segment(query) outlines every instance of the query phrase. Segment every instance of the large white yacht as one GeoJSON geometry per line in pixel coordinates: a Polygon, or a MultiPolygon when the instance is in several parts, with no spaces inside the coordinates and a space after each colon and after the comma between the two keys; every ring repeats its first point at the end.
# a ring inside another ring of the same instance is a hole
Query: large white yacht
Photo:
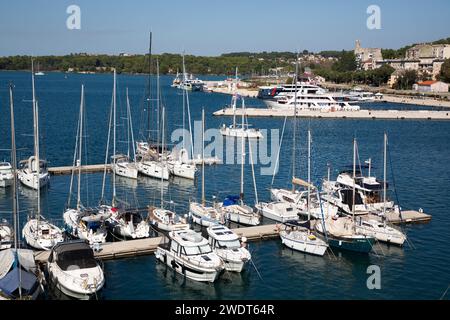
{"type": "Polygon", "coordinates": [[[361,108],[357,105],[353,105],[343,99],[337,100],[330,94],[307,93],[297,92],[297,95],[295,92],[284,95],[278,95],[272,100],[265,100],[264,102],[268,108],[277,109],[293,109],[295,105],[299,111],[300,110],[333,111],[357,111],[361,108]]]}

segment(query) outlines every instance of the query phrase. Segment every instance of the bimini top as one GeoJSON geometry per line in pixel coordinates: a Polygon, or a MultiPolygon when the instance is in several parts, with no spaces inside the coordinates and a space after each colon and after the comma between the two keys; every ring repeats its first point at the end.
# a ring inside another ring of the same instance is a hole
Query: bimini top
{"type": "Polygon", "coordinates": [[[221,241],[225,241],[238,240],[239,238],[236,234],[227,227],[222,225],[213,225],[209,227],[208,227],[207,231],[209,236],[217,240],[221,241]]]}
{"type": "Polygon", "coordinates": [[[208,244],[208,242],[201,234],[196,232],[192,230],[179,230],[177,231],[173,231],[169,233],[170,238],[178,243],[182,246],[199,246],[203,245],[208,244]]]}
{"type": "Polygon", "coordinates": [[[53,247],[52,251],[48,260],[49,263],[56,262],[61,269],[65,271],[77,269],[83,269],[94,268],[98,265],[94,257],[93,251],[89,245],[85,240],[74,240],[76,241],[63,242],[59,243],[53,247]]]}

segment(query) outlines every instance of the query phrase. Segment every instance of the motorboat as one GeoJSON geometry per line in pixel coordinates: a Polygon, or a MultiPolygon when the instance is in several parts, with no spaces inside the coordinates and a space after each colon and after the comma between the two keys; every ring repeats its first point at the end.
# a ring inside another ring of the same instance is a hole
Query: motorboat
{"type": "Polygon", "coordinates": [[[280,237],[283,244],[288,247],[294,250],[314,255],[323,256],[328,248],[328,244],[323,240],[317,237],[311,232],[310,225],[310,221],[301,222],[297,220],[289,220],[284,222],[284,229],[279,232],[280,237]]]}
{"type": "Polygon", "coordinates": [[[216,254],[223,260],[225,269],[226,271],[241,272],[246,264],[251,260],[251,255],[246,246],[246,239],[244,238],[240,241],[238,236],[231,230],[225,226],[221,225],[211,225],[207,230],[209,243],[216,254]]]}
{"type": "Polygon", "coordinates": [[[187,278],[195,281],[206,282],[215,282],[224,268],[224,263],[220,257],[213,251],[207,240],[201,234],[191,230],[181,230],[179,231],[173,231],[168,234],[169,242],[165,243],[159,245],[155,253],[156,258],[167,266],[173,269],[178,273],[187,278]]]}
{"type": "Polygon", "coordinates": [[[52,249],[49,256],[47,264],[50,279],[61,292],[68,296],[78,299],[88,299],[98,294],[105,284],[105,280],[103,270],[95,258],[93,251],[89,244],[83,240],[73,240],[75,241],[66,242],[59,244],[52,249]]]}
{"type": "Polygon", "coordinates": [[[8,162],[0,162],[0,187],[4,187],[3,188],[11,186],[13,182],[14,176],[13,170],[11,164],[8,162]]]}
{"type": "Polygon", "coordinates": [[[298,213],[299,214],[298,210],[296,206],[290,203],[286,202],[281,202],[260,202],[256,205],[256,209],[266,218],[279,222],[286,222],[286,221],[299,219],[298,213]]]}

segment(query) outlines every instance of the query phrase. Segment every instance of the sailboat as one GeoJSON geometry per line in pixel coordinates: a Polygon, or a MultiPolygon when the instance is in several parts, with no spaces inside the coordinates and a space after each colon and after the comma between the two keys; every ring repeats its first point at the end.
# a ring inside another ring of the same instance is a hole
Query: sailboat
{"type": "MultiPolygon", "coordinates": [[[[117,205],[116,186],[116,175],[112,173],[113,187],[113,196],[111,206],[105,205],[101,205],[99,209],[99,214],[110,214],[109,218],[106,221],[107,226],[113,234],[125,238],[131,238],[133,239],[149,237],[149,225],[143,218],[140,213],[135,210],[128,210],[124,208],[116,206],[117,205]]],[[[112,117],[113,125],[112,123],[113,131],[113,154],[116,154],[116,71],[114,68],[113,100],[112,109],[112,117]]],[[[105,160],[107,160],[109,151],[109,132],[108,135],[108,142],[107,144],[105,160]]],[[[105,169],[102,190],[102,198],[103,200],[105,181],[106,171],[105,169]]],[[[111,166],[114,168],[116,159],[112,158],[111,166]]]]}
{"type": "MultiPolygon", "coordinates": [[[[138,148],[141,148],[141,161],[137,162],[137,168],[139,172],[145,175],[155,178],[161,178],[168,181],[170,175],[169,166],[164,161],[164,164],[161,160],[164,155],[160,154],[159,149],[159,141],[157,142],[157,148],[152,150],[148,149],[148,144],[145,154],[142,150],[143,145],[139,143],[138,148]]],[[[159,85],[159,64],[157,67],[157,109],[158,115],[160,108],[160,98],[159,94],[160,90],[159,85]]],[[[158,130],[158,140],[159,140],[159,121],[157,121],[158,130]]],[[[149,101],[149,106],[151,105],[149,101]]],[[[147,111],[150,112],[150,109],[147,111]]],[[[151,88],[148,89],[151,90],[151,88]]]]}
{"type": "Polygon", "coordinates": [[[308,170],[307,193],[307,210],[308,220],[302,224],[297,220],[289,221],[285,222],[285,230],[280,231],[280,237],[284,245],[298,251],[316,255],[323,256],[328,248],[328,244],[323,240],[315,236],[311,231],[311,191],[312,187],[310,174],[311,160],[311,133],[308,129],[308,170]]]}
{"type": "Polygon", "coordinates": [[[4,162],[0,162],[0,187],[4,188],[7,187],[11,186],[14,178],[14,175],[11,164],[8,162],[2,161],[4,162]]]}
{"type": "MultiPolygon", "coordinates": [[[[185,141],[186,137],[184,136],[185,132],[185,124],[186,104],[187,106],[187,110],[189,127],[190,139],[192,146],[192,139],[191,122],[188,90],[185,88],[183,88],[183,147],[179,150],[173,150],[169,156],[168,166],[171,174],[177,176],[189,179],[195,179],[195,175],[197,171],[195,164],[193,165],[189,159],[189,155],[188,151],[185,146],[185,141]]],[[[184,53],[183,56],[183,71],[185,74],[185,68],[184,53]]],[[[158,73],[158,88],[159,86],[159,71],[158,73]]],[[[193,149],[191,146],[191,150],[193,154],[193,149]]]]}
{"type": "Polygon", "coordinates": [[[13,236],[13,230],[12,226],[8,223],[6,219],[2,219],[0,223],[0,250],[11,248],[12,244],[13,236]]]}
{"type": "MultiPolygon", "coordinates": [[[[231,103],[233,110],[233,124],[227,127],[226,124],[222,124],[220,129],[220,133],[224,136],[236,137],[253,138],[262,139],[263,135],[259,129],[249,128],[249,124],[241,124],[241,127],[238,126],[236,122],[236,115],[237,101],[240,96],[237,92],[238,74],[238,70],[236,67],[236,72],[234,90],[231,103]]],[[[242,105],[242,115],[246,114],[245,113],[245,107],[243,102],[242,105]]]]}
{"type": "Polygon", "coordinates": [[[32,106],[33,110],[34,132],[34,155],[25,160],[20,161],[20,168],[17,172],[18,178],[21,182],[21,183],[30,188],[37,190],[45,186],[49,183],[50,177],[47,168],[47,161],[40,159],[39,150],[39,125],[38,102],[36,99],[35,88],[33,60],[32,61],[31,71],[32,79],[32,106]]]}
{"type": "MultiPolygon", "coordinates": [[[[356,227],[355,216],[355,207],[354,202],[356,189],[355,188],[355,184],[353,184],[353,195],[352,216],[346,216],[340,217],[336,215],[323,218],[323,223],[316,223],[315,227],[317,231],[327,239],[330,246],[350,251],[365,253],[369,253],[372,249],[375,239],[373,236],[359,233],[356,227]]],[[[353,140],[353,178],[356,178],[356,139],[353,140]]]]}
{"type": "Polygon", "coordinates": [[[35,215],[29,218],[22,230],[22,234],[27,244],[34,248],[41,250],[49,250],[57,243],[63,241],[63,237],[62,230],[56,226],[45,220],[41,213],[40,194],[41,182],[48,183],[49,177],[46,166],[37,166],[42,163],[39,157],[39,141],[38,104],[35,97],[34,77],[33,68],[33,60],[32,63],[32,80],[33,100],[34,126],[34,147],[35,155],[29,158],[28,166],[18,171],[18,177],[24,184],[37,190],[37,211],[35,215]]]}
{"type": "MultiPolygon", "coordinates": [[[[221,209],[224,215],[227,220],[241,224],[248,225],[260,225],[260,217],[259,213],[253,211],[253,208],[249,206],[244,203],[244,174],[245,152],[245,144],[246,138],[241,136],[241,170],[240,193],[239,198],[230,196],[225,199],[222,204],[221,209]]],[[[242,125],[244,125],[244,114],[242,114],[242,125]]],[[[244,106],[244,99],[241,100],[244,106]]]]}
{"type": "Polygon", "coordinates": [[[384,133],[384,170],[383,193],[383,200],[384,204],[381,217],[382,222],[375,219],[368,219],[360,218],[356,226],[356,229],[358,233],[375,237],[379,241],[397,245],[402,246],[406,240],[406,236],[404,233],[397,229],[387,225],[386,221],[387,199],[387,175],[386,171],[387,163],[387,135],[388,134],[384,133]]]}
{"type": "Polygon", "coordinates": [[[80,110],[75,147],[72,172],[69,195],[66,209],[63,214],[63,218],[66,226],[66,231],[74,237],[84,240],[87,240],[90,245],[106,242],[107,231],[104,222],[109,217],[108,213],[98,214],[95,210],[83,207],[81,200],[81,175],[82,157],[83,135],[84,130],[83,126],[84,114],[84,84],[81,87],[81,95],[80,110]],[[75,208],[70,208],[71,202],[71,197],[75,171],[78,175],[77,190],[77,200],[75,208]]]}
{"type": "Polygon", "coordinates": [[[44,76],[45,74],[45,73],[39,70],[39,63],[38,61],[37,72],[36,71],[35,76],[44,76]]]}
{"type": "MultiPolygon", "coordinates": [[[[159,229],[163,231],[169,231],[182,230],[189,229],[189,225],[186,219],[180,217],[174,212],[170,210],[164,208],[164,202],[163,198],[164,194],[164,187],[163,180],[161,177],[161,199],[160,208],[150,207],[148,216],[150,224],[159,229]]],[[[164,156],[165,136],[165,109],[163,106],[162,111],[162,146],[163,154],[164,156]]]]}
{"type": "MultiPolygon", "coordinates": [[[[10,248],[5,250],[0,251],[0,300],[36,300],[42,291],[42,287],[40,281],[43,277],[36,264],[33,251],[19,248],[19,240],[17,236],[14,237],[14,248],[10,248]]],[[[14,172],[16,169],[16,152],[14,120],[13,91],[11,84],[9,88],[10,100],[11,128],[12,160],[11,159],[14,172]]],[[[17,184],[17,177],[14,176],[13,181],[12,200],[14,227],[14,234],[18,235],[19,215],[19,209],[17,184]]]]}
{"type": "Polygon", "coordinates": [[[128,87],[126,90],[127,116],[127,155],[119,154],[113,154],[113,163],[112,170],[114,174],[125,177],[133,179],[137,179],[138,173],[136,162],[135,163],[136,155],[134,141],[133,127],[132,124],[131,111],[128,93],[128,87]],[[131,144],[133,152],[132,159],[130,156],[130,137],[131,139],[131,144]]]}
{"type": "Polygon", "coordinates": [[[201,202],[191,201],[189,207],[189,215],[194,222],[202,226],[208,227],[212,225],[219,224],[224,224],[225,222],[223,213],[217,209],[215,203],[211,206],[206,205],[205,192],[205,178],[204,143],[205,119],[204,109],[202,109],[202,183],[201,181],[202,195],[201,202]]]}

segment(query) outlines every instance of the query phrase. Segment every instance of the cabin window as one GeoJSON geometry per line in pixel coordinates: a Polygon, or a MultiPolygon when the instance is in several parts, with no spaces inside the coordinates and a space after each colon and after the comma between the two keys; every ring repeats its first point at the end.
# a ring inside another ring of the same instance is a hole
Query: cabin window
{"type": "Polygon", "coordinates": [[[172,240],[171,246],[171,250],[172,252],[177,253],[178,251],[179,247],[178,243],[177,243],[173,241],[172,240]]]}
{"type": "Polygon", "coordinates": [[[218,247],[221,249],[231,249],[238,248],[240,247],[240,243],[239,240],[229,240],[227,241],[218,241],[218,247]]]}

